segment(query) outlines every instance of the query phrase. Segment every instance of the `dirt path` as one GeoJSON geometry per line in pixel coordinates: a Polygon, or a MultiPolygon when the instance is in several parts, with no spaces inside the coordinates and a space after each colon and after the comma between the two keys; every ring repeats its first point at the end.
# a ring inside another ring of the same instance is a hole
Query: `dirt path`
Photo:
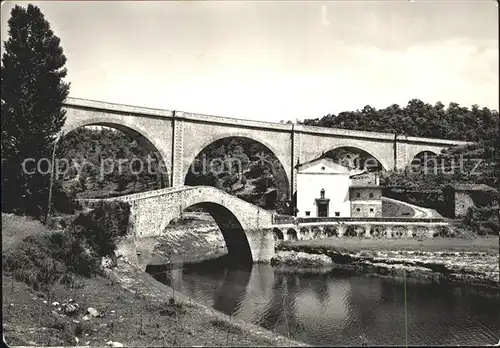
{"type": "Polygon", "coordinates": [[[391,202],[404,205],[414,210],[415,212],[413,218],[441,218],[442,216],[435,211],[435,210],[418,206],[402,201],[386,197],[383,197],[383,199],[388,201],[391,202]]]}
{"type": "Polygon", "coordinates": [[[34,235],[46,234],[52,231],[40,222],[27,217],[18,216],[11,214],[2,213],[2,251],[4,252],[8,250],[23,239],[29,236],[34,235]]]}

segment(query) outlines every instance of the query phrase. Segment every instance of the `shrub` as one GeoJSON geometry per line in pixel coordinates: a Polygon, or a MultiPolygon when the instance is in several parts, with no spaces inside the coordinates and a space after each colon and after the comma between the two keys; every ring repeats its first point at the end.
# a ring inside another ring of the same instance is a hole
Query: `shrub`
{"type": "Polygon", "coordinates": [[[73,202],[71,198],[75,194],[66,192],[60,185],[61,184],[56,183],[53,189],[52,206],[55,211],[67,214],[73,214],[75,209],[73,205],[73,202]]]}
{"type": "Polygon", "coordinates": [[[499,228],[500,230],[499,224],[497,221],[493,221],[489,220],[491,221],[482,221],[476,224],[476,228],[477,234],[482,236],[489,235],[498,235],[499,233],[499,228]]]}
{"type": "Polygon", "coordinates": [[[79,321],[74,327],[74,336],[80,337],[87,333],[91,332],[92,331],[91,324],[87,322],[85,322],[79,321]]]}
{"type": "Polygon", "coordinates": [[[129,204],[121,202],[101,203],[97,208],[87,213],[81,213],[71,224],[66,232],[54,232],[48,235],[38,235],[26,237],[15,247],[2,254],[2,262],[3,270],[18,279],[32,286],[36,290],[47,290],[49,286],[59,280],[63,283],[72,283],[72,276],[68,273],[73,272],[87,277],[100,272],[100,266],[101,258],[105,256],[114,256],[117,238],[126,234],[129,214],[129,204]]]}
{"type": "Polygon", "coordinates": [[[346,229],[345,233],[344,234],[345,237],[356,237],[357,235],[356,231],[355,231],[354,227],[350,226],[349,225],[346,229]]]}
{"type": "Polygon", "coordinates": [[[478,231],[477,229],[477,234],[481,236],[491,235],[495,234],[493,230],[491,228],[484,226],[480,225],[478,231]]]}
{"type": "Polygon", "coordinates": [[[43,290],[53,283],[65,273],[65,267],[61,262],[53,258],[53,254],[54,248],[48,236],[29,236],[24,239],[13,249],[2,255],[2,266],[4,271],[13,275],[13,277],[30,285],[36,290],[43,290]]]}
{"type": "Polygon", "coordinates": [[[91,212],[82,213],[75,219],[70,227],[70,233],[74,234],[77,240],[85,240],[89,247],[98,257],[109,256],[113,256],[116,246],[116,241],[118,237],[123,236],[127,233],[128,227],[130,209],[128,203],[122,202],[100,202],[91,212]]]}

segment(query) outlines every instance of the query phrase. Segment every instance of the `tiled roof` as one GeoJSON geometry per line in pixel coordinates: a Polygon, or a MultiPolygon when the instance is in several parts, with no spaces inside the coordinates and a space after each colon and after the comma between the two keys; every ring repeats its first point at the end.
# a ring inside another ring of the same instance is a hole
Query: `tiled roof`
{"type": "Polygon", "coordinates": [[[378,188],[382,189],[382,187],[378,185],[374,184],[353,184],[348,188],[378,188]]]}

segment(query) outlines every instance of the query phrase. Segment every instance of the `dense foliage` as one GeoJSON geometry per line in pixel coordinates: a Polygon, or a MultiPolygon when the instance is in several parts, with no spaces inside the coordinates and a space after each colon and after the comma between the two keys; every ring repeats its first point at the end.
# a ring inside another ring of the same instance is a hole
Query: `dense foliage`
{"type": "Polygon", "coordinates": [[[450,184],[485,184],[494,187],[498,189],[500,172],[499,166],[498,155],[496,152],[492,152],[484,143],[478,143],[465,146],[451,148],[444,151],[436,157],[417,165],[410,166],[403,171],[399,172],[392,171],[385,173],[382,178],[381,184],[387,187],[396,187],[413,191],[439,190],[450,184]]]}
{"type": "Polygon", "coordinates": [[[438,101],[434,106],[417,99],[413,99],[403,108],[396,104],[378,110],[368,105],[361,110],[341,112],[337,115],[329,114],[320,119],[306,119],[303,123],[307,125],[330,127],[381,132],[388,132],[402,135],[448,139],[489,142],[492,146],[495,140],[498,146],[499,115],[497,111],[475,105],[470,108],[462,107],[456,103],[450,103],[448,108],[438,101]]]}
{"type": "Polygon", "coordinates": [[[277,208],[276,201],[284,200],[288,189],[286,175],[282,166],[279,161],[271,151],[261,144],[250,139],[238,137],[221,139],[207,146],[196,158],[186,178],[186,185],[204,185],[213,186],[260,206],[268,208],[277,208]],[[270,200],[266,199],[267,195],[273,191],[279,195],[270,200]]]}
{"type": "Polygon", "coordinates": [[[58,169],[57,184],[63,187],[68,196],[72,198],[95,198],[122,195],[154,189],[168,187],[167,169],[160,161],[154,149],[144,146],[127,134],[113,129],[102,127],[97,128],[85,127],[76,130],[64,136],[58,147],[57,157],[59,161],[58,169]]]}
{"type": "MultiPolygon", "coordinates": [[[[33,174],[28,174],[36,167],[35,162],[44,158],[50,159],[53,141],[65,122],[65,113],[61,107],[69,91],[69,85],[62,80],[66,75],[65,63],[66,58],[60,45],[60,39],[54,34],[39,8],[30,4],[25,8],[16,5],[12,10],[8,25],[9,38],[4,44],[5,49],[2,57],[1,74],[2,182],[2,210],[29,214],[38,217],[43,216],[48,206],[49,176],[35,169],[33,174]],[[26,164],[26,172],[22,167],[24,159],[34,159],[26,164]]],[[[41,167],[44,172],[50,172],[46,161],[41,167]]]]}
{"type": "Polygon", "coordinates": [[[127,233],[128,229],[130,210],[129,204],[125,202],[102,202],[88,212],[79,214],[69,227],[69,234],[72,234],[79,245],[85,245],[97,258],[108,256],[113,256],[118,238],[123,236],[127,233]]]}

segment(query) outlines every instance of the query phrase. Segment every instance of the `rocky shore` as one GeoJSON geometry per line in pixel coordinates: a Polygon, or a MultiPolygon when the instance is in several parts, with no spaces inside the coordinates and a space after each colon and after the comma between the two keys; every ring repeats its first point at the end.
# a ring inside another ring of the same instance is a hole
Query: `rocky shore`
{"type": "Polygon", "coordinates": [[[154,265],[184,263],[185,264],[198,263],[204,261],[217,258],[227,254],[226,244],[218,226],[214,223],[197,222],[199,223],[190,223],[169,227],[161,237],[155,238],[152,257],[148,264],[154,265]]]}
{"type": "Polygon", "coordinates": [[[277,251],[275,256],[270,263],[275,267],[278,272],[291,273],[327,273],[336,267],[331,258],[322,254],[312,254],[304,252],[294,251],[277,251]]]}
{"type": "Polygon", "coordinates": [[[317,265],[322,270],[326,268],[334,269],[336,268],[353,270],[362,273],[384,276],[406,276],[414,278],[463,283],[489,288],[498,289],[499,275],[498,256],[485,252],[445,251],[437,252],[398,250],[383,251],[371,250],[363,250],[357,251],[339,250],[326,246],[291,245],[281,244],[278,248],[277,255],[272,262],[277,266],[290,266],[311,268],[311,265],[317,265]]]}

